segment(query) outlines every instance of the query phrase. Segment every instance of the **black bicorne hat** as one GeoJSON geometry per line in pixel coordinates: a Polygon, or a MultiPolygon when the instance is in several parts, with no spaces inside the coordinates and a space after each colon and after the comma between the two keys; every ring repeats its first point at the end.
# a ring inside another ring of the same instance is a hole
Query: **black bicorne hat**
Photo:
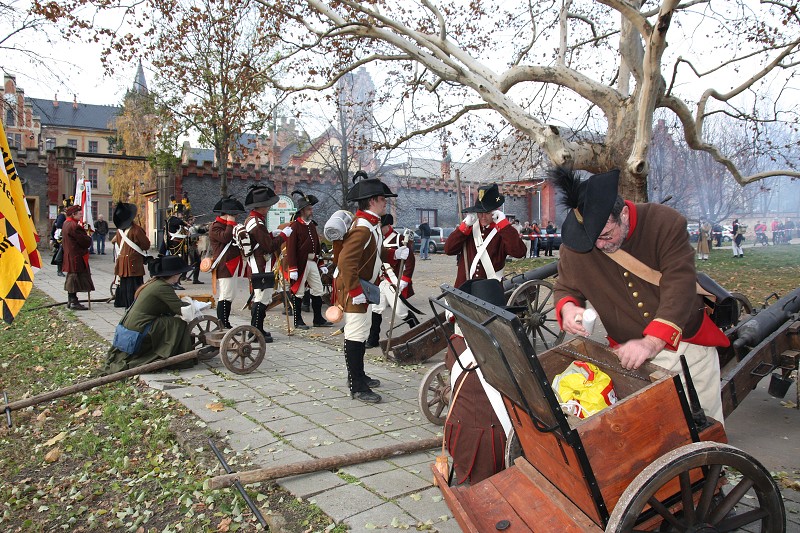
{"type": "Polygon", "coordinates": [[[151,277],[167,277],[191,271],[193,267],[187,264],[180,256],[174,255],[168,255],[150,261],[148,266],[151,277]]]}
{"type": "Polygon", "coordinates": [[[250,209],[261,207],[270,207],[278,202],[279,198],[275,193],[273,189],[264,185],[251,185],[245,198],[245,208],[250,209]]]}
{"type": "Polygon", "coordinates": [[[526,306],[506,306],[507,302],[505,298],[502,282],[496,279],[474,279],[468,280],[460,285],[457,289],[487,302],[493,305],[503,308],[512,313],[516,314],[526,310],[526,306]]]}
{"type": "Polygon", "coordinates": [[[378,196],[383,196],[387,198],[392,197],[397,197],[397,194],[393,193],[386,184],[376,178],[368,178],[367,173],[363,171],[359,171],[351,178],[354,184],[347,193],[347,200],[353,202],[378,196]]]}
{"type": "Polygon", "coordinates": [[[214,214],[231,215],[237,215],[245,212],[245,209],[241,202],[235,199],[233,195],[228,195],[217,202],[212,211],[214,214]]]}
{"type": "Polygon", "coordinates": [[[463,210],[464,213],[487,213],[498,209],[504,202],[504,196],[500,193],[497,183],[485,186],[479,187],[477,200],[475,204],[464,209],[463,210]]]}
{"type": "Polygon", "coordinates": [[[296,212],[300,213],[305,207],[316,205],[319,201],[317,197],[313,195],[305,195],[301,190],[295,190],[290,194],[296,199],[297,205],[296,212]]]}
{"type": "Polygon", "coordinates": [[[135,204],[119,202],[115,207],[112,218],[114,224],[116,228],[125,230],[131,226],[137,213],[137,207],[135,204]]]}
{"type": "Polygon", "coordinates": [[[594,175],[583,181],[573,172],[560,166],[549,171],[551,181],[561,192],[560,202],[569,209],[561,230],[563,242],[569,248],[580,253],[589,252],[602,232],[611,214],[618,195],[619,169],[601,174],[594,175]]]}

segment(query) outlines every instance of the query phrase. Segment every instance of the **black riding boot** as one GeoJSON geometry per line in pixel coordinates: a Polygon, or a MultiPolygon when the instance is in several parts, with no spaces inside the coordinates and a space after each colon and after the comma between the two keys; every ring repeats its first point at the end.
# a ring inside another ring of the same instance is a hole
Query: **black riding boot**
{"type": "Polygon", "coordinates": [[[363,342],[357,342],[345,340],[344,346],[345,350],[346,365],[348,372],[348,385],[352,398],[368,403],[379,403],[382,398],[371,390],[367,380],[369,379],[364,372],[364,359],[365,347],[363,342]]]}
{"type": "Polygon", "coordinates": [[[301,311],[301,299],[294,295],[292,298],[294,325],[295,329],[307,330],[310,329],[304,322],[301,311]]]}
{"type": "Polygon", "coordinates": [[[379,342],[381,326],[382,322],[382,314],[374,312],[371,313],[372,321],[368,337],[365,344],[365,348],[373,348],[379,346],[379,342]]]}
{"type": "Polygon", "coordinates": [[[333,324],[325,319],[322,313],[322,296],[311,296],[311,303],[313,310],[314,317],[313,320],[313,325],[316,327],[331,327],[333,324]]]}
{"type": "Polygon", "coordinates": [[[199,280],[200,267],[200,263],[198,262],[194,264],[192,275],[192,283],[195,284],[203,284],[205,283],[199,280]]]}
{"type": "Polygon", "coordinates": [[[310,292],[306,292],[303,297],[302,300],[302,306],[301,308],[303,312],[310,312],[311,310],[311,297],[310,292]]]}
{"type": "Polygon", "coordinates": [[[251,326],[255,327],[263,334],[266,343],[270,343],[273,341],[270,333],[264,330],[263,326],[267,307],[265,304],[259,302],[252,305],[251,314],[251,326]]]}
{"type": "Polygon", "coordinates": [[[408,328],[413,328],[420,324],[420,321],[412,311],[409,311],[405,318],[402,320],[410,327],[408,328]]]}
{"type": "Polygon", "coordinates": [[[217,303],[217,317],[222,325],[223,328],[228,329],[232,329],[232,326],[229,321],[232,306],[232,302],[227,300],[219,300],[217,303]]]}
{"type": "Polygon", "coordinates": [[[74,310],[87,310],[88,308],[80,303],[76,293],[68,293],[68,303],[67,308],[74,310]]]}

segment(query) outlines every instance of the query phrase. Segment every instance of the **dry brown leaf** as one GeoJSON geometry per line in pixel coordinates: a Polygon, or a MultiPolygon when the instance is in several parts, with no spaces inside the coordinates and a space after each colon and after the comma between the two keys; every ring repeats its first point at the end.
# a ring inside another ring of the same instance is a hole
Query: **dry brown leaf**
{"type": "Polygon", "coordinates": [[[73,417],[77,418],[85,415],[90,411],[86,408],[84,408],[78,411],[79,412],[74,413],[73,417]]]}
{"type": "Polygon", "coordinates": [[[215,412],[220,412],[224,410],[225,409],[224,405],[220,402],[213,402],[206,405],[206,408],[215,412]]]}
{"type": "Polygon", "coordinates": [[[217,531],[224,533],[228,532],[230,528],[230,524],[232,523],[232,519],[230,518],[225,518],[223,519],[222,519],[218,527],[217,531]]]}
{"type": "Polygon", "coordinates": [[[37,422],[43,422],[50,416],[51,412],[49,409],[45,409],[44,411],[40,413],[37,417],[37,422]]]}
{"type": "Polygon", "coordinates": [[[94,417],[98,417],[102,416],[102,410],[99,408],[92,412],[92,416],[94,417]]]}
{"type": "Polygon", "coordinates": [[[38,372],[42,372],[46,369],[42,366],[40,365],[36,365],[38,366],[34,367],[34,370],[38,372]]]}
{"type": "Polygon", "coordinates": [[[53,445],[61,441],[67,436],[67,432],[62,432],[57,435],[46,442],[45,442],[44,446],[48,447],[53,445]]]}
{"type": "Polygon", "coordinates": [[[51,463],[58,461],[62,454],[62,451],[58,448],[54,448],[47,453],[44,458],[46,462],[51,463]]]}

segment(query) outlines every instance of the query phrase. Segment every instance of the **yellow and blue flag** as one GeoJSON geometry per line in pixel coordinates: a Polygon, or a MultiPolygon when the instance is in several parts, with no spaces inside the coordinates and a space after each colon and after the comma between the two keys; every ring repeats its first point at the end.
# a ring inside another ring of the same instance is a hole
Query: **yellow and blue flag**
{"type": "Polygon", "coordinates": [[[41,257],[37,249],[39,239],[23,191],[21,182],[11,158],[10,150],[2,123],[0,123],[0,148],[2,152],[3,164],[0,173],[0,312],[4,321],[10,324],[24,304],[32,288],[34,274],[41,266],[41,257]]]}

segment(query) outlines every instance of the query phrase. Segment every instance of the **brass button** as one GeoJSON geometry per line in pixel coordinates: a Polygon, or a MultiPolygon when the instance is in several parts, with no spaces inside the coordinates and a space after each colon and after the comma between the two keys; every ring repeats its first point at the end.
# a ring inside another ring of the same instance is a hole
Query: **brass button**
{"type": "Polygon", "coordinates": [[[629,274],[627,271],[623,273],[623,276],[627,278],[628,276],[629,278],[629,274]]]}
{"type": "Polygon", "coordinates": [[[649,312],[645,312],[644,311],[643,316],[646,318],[650,316],[650,313],[649,312]]]}
{"type": "Polygon", "coordinates": [[[636,298],[637,298],[639,294],[638,295],[638,291],[634,291],[632,294],[633,297],[636,298]]]}
{"type": "Polygon", "coordinates": [[[643,303],[642,302],[638,302],[637,305],[637,307],[641,308],[643,307],[643,303]]]}
{"type": "Polygon", "coordinates": [[[629,282],[628,285],[629,288],[632,288],[633,287],[633,283],[631,282],[629,282]]]}

